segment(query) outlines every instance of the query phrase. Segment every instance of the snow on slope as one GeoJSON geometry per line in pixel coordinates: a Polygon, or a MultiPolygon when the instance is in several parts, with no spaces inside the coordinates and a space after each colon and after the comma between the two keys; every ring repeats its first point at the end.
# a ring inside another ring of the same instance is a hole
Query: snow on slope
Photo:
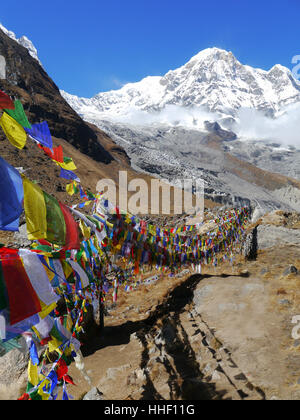
{"type": "Polygon", "coordinates": [[[21,45],[26,48],[31,56],[38,61],[40,65],[42,65],[38,57],[38,53],[37,50],[31,41],[25,36],[19,37],[21,38],[17,38],[14,32],[7,30],[0,22],[0,29],[8,36],[12,39],[17,42],[21,45]]]}

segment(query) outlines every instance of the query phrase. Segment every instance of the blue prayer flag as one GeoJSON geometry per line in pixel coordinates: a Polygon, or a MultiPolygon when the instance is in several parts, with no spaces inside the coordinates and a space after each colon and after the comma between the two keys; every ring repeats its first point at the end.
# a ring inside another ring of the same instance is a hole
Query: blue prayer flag
{"type": "Polygon", "coordinates": [[[33,124],[31,129],[25,127],[25,131],[35,140],[44,146],[49,148],[51,149],[53,148],[53,144],[51,134],[48,125],[46,121],[37,124],[33,124]]]}
{"type": "Polygon", "coordinates": [[[0,190],[1,194],[0,199],[0,230],[8,230],[17,231],[19,226],[19,218],[23,211],[23,202],[24,196],[22,179],[18,171],[13,167],[7,163],[4,159],[0,157],[0,190]]]}
{"type": "Polygon", "coordinates": [[[80,180],[74,172],[61,168],[60,177],[61,177],[68,180],[76,180],[74,181],[80,182],[80,180]]]}

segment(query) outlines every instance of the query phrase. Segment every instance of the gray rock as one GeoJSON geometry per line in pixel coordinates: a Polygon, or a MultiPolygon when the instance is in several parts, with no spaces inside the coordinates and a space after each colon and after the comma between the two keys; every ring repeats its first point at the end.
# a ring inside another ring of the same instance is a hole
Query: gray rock
{"type": "Polygon", "coordinates": [[[83,400],[103,400],[103,394],[97,389],[99,388],[94,387],[84,396],[83,400]]]}
{"type": "Polygon", "coordinates": [[[27,377],[27,370],[29,359],[29,353],[21,348],[19,349],[12,350],[0,358],[0,400],[13,400],[23,393],[26,387],[27,377]]]}
{"type": "Polygon", "coordinates": [[[295,340],[294,343],[294,347],[296,347],[296,348],[300,346],[300,340],[295,340]]]}
{"type": "Polygon", "coordinates": [[[257,240],[257,227],[255,227],[247,236],[243,245],[242,252],[242,253],[246,259],[250,261],[252,260],[256,260],[257,256],[258,245],[257,240]]]}
{"type": "Polygon", "coordinates": [[[213,291],[214,287],[211,285],[205,285],[195,290],[194,295],[193,301],[195,305],[196,308],[200,307],[207,296],[208,297],[213,291]]]}
{"type": "Polygon", "coordinates": [[[284,276],[288,276],[290,274],[298,274],[298,271],[296,267],[292,265],[291,265],[285,269],[283,273],[284,276]]]}
{"type": "Polygon", "coordinates": [[[279,300],[278,303],[281,305],[287,305],[285,306],[290,305],[291,305],[291,302],[290,301],[286,299],[281,299],[283,300],[279,300]]]}
{"type": "Polygon", "coordinates": [[[292,245],[300,245],[300,230],[292,229],[270,225],[260,225],[257,229],[257,239],[258,249],[266,249],[287,244],[292,245]]]}
{"type": "Polygon", "coordinates": [[[32,242],[28,240],[27,233],[27,228],[26,223],[19,227],[19,232],[16,232],[13,239],[14,243],[13,242],[12,246],[20,248],[26,248],[30,247],[31,243],[32,242]]]}

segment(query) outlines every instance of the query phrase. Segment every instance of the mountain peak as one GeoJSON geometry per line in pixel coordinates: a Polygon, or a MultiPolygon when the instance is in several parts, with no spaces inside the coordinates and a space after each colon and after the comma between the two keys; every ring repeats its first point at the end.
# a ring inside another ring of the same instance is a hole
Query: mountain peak
{"type": "Polygon", "coordinates": [[[202,50],[190,59],[190,61],[195,60],[201,60],[212,57],[213,58],[217,57],[217,56],[221,57],[222,56],[233,56],[232,52],[227,50],[221,49],[217,47],[210,47],[203,50],[202,50]]]}
{"type": "Polygon", "coordinates": [[[274,115],[287,106],[300,100],[300,86],[295,80],[288,69],[278,64],[268,71],[241,64],[231,51],[214,47],[202,50],[194,56],[184,65],[168,72],[162,77],[146,77],[141,82],[127,84],[120,90],[108,92],[102,92],[91,99],[78,98],[74,96],[65,95],[66,99],[74,109],[90,122],[95,122],[104,120],[125,121],[132,117],[132,113],[138,113],[140,121],[146,121],[148,116],[163,110],[168,115],[175,111],[182,116],[181,110],[199,113],[203,111],[227,118],[235,118],[240,108],[249,108],[263,111],[269,115],[274,115]]]}

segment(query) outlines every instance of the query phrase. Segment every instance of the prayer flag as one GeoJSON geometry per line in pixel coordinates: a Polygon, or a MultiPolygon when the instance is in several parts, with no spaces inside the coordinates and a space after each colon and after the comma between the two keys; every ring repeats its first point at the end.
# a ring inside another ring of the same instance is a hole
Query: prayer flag
{"type": "Polygon", "coordinates": [[[51,243],[59,245],[65,245],[66,233],[66,226],[64,217],[61,209],[57,200],[45,192],[43,192],[46,208],[47,232],[46,239],[51,243]]]}
{"type": "Polygon", "coordinates": [[[20,100],[16,100],[14,101],[15,109],[5,109],[5,112],[8,114],[23,127],[30,128],[31,128],[31,125],[28,120],[26,115],[22,104],[20,100]]]}
{"type": "Polygon", "coordinates": [[[38,143],[38,147],[44,151],[50,158],[58,163],[63,163],[63,149],[61,145],[52,149],[43,146],[39,144],[38,143]]]}
{"type": "Polygon", "coordinates": [[[79,235],[78,226],[76,222],[69,209],[64,204],[60,203],[59,203],[61,211],[62,211],[64,218],[66,226],[66,230],[65,245],[64,250],[70,249],[80,249],[80,242],[79,235]]]}
{"type": "Polygon", "coordinates": [[[75,180],[76,182],[80,182],[80,180],[74,172],[66,170],[62,168],[61,167],[60,177],[66,179],[71,180],[75,180]]]}
{"type": "Polygon", "coordinates": [[[27,137],[26,133],[23,127],[15,120],[9,115],[8,114],[4,112],[0,120],[0,124],[6,136],[11,143],[11,144],[20,149],[23,149],[26,143],[27,137]]]}
{"type": "Polygon", "coordinates": [[[14,110],[15,108],[15,106],[13,102],[10,97],[6,94],[4,92],[0,91],[0,109],[9,109],[14,110]]]}
{"type": "Polygon", "coordinates": [[[39,143],[48,148],[52,149],[53,145],[51,134],[48,125],[46,121],[43,122],[38,124],[34,124],[33,123],[32,128],[25,128],[25,131],[35,140],[39,143]]]}
{"type": "Polygon", "coordinates": [[[73,171],[77,169],[77,168],[75,164],[71,158],[65,157],[64,158],[64,162],[62,163],[59,162],[58,165],[62,168],[66,170],[73,171]]]}
{"type": "Polygon", "coordinates": [[[25,177],[23,177],[24,197],[24,205],[26,221],[28,238],[30,240],[43,239],[47,239],[47,214],[45,201],[43,192],[38,186],[34,184],[25,177]]]}
{"type": "Polygon", "coordinates": [[[19,218],[23,210],[23,202],[24,196],[22,179],[19,173],[15,168],[8,164],[5,160],[0,157],[0,190],[1,194],[0,199],[0,230],[8,230],[17,231],[19,227],[19,218]]]}
{"type": "Polygon", "coordinates": [[[17,250],[7,250],[7,253],[1,253],[0,260],[0,271],[5,283],[9,306],[9,316],[10,324],[13,325],[41,311],[41,306],[37,295],[27,275],[17,250]]]}

